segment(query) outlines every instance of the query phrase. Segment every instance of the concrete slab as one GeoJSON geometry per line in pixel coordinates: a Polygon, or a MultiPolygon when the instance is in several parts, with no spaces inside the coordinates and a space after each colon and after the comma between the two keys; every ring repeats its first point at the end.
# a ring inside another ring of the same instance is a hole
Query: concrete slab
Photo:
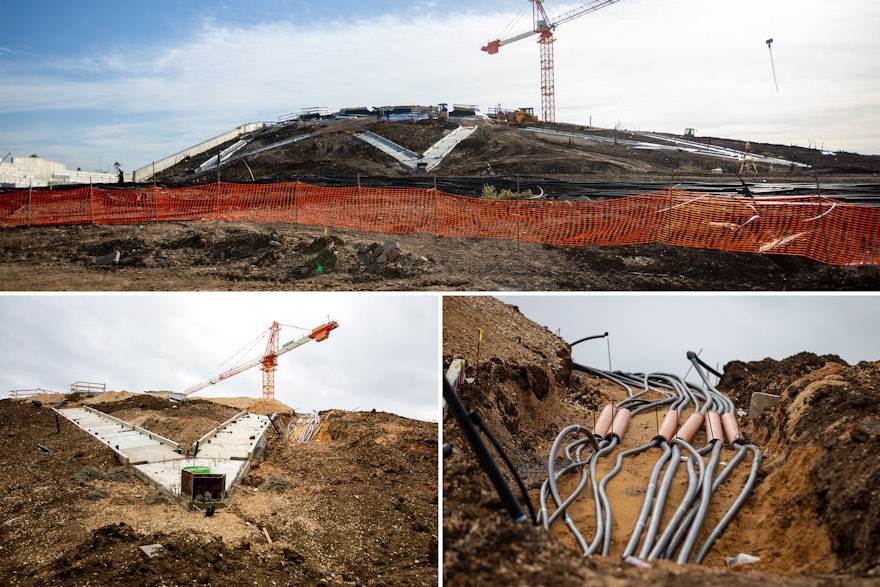
{"type": "Polygon", "coordinates": [[[754,392],[751,397],[748,417],[754,418],[758,418],[768,410],[776,407],[780,400],[780,396],[778,395],[759,392],[754,392]]]}
{"type": "Polygon", "coordinates": [[[182,460],[184,456],[176,452],[171,450],[165,445],[156,444],[150,445],[127,448],[124,453],[128,460],[129,464],[133,464],[182,460]]]}
{"type": "Polygon", "coordinates": [[[410,169],[415,169],[421,165],[428,171],[435,167],[463,140],[468,137],[476,130],[476,126],[459,126],[430,147],[420,156],[416,153],[386,138],[369,131],[364,131],[355,135],[362,140],[391,156],[410,169]]]}
{"type": "Polygon", "coordinates": [[[225,422],[207,434],[198,441],[199,450],[197,456],[208,458],[223,458],[240,460],[253,458],[254,451],[271,423],[268,417],[243,412],[225,422]]]}
{"type": "Polygon", "coordinates": [[[171,441],[153,433],[92,409],[83,407],[57,410],[55,411],[115,451],[123,462],[130,463],[146,462],[150,460],[166,460],[183,458],[177,452],[177,445],[171,441]]]}
{"type": "Polygon", "coordinates": [[[139,547],[142,552],[149,558],[154,558],[160,554],[163,548],[163,544],[156,544],[144,545],[139,547]]]}
{"type": "Polygon", "coordinates": [[[363,131],[355,136],[394,158],[404,165],[411,168],[415,168],[419,157],[416,153],[390,140],[369,131],[363,131]]]}
{"type": "Polygon", "coordinates": [[[424,152],[421,161],[425,163],[427,172],[435,167],[462,141],[469,137],[478,128],[475,126],[460,126],[442,138],[424,152]]]}
{"type": "Polygon", "coordinates": [[[224,490],[228,493],[246,469],[255,452],[265,447],[265,434],[271,423],[268,417],[243,412],[218,426],[199,440],[199,451],[195,458],[188,458],[178,452],[177,443],[144,429],[89,408],[70,408],[54,410],[115,451],[123,462],[130,464],[143,475],[176,496],[181,493],[181,472],[184,467],[191,466],[208,467],[212,473],[226,474],[226,486],[224,490]]]}

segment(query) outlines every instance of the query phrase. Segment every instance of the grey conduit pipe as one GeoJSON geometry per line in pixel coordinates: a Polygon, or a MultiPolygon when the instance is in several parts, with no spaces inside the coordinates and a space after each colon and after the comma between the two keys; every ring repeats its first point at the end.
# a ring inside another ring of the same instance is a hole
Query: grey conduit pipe
{"type": "MultiPolygon", "coordinates": [[[[588,428],[575,424],[567,427],[558,435],[553,444],[548,459],[548,476],[545,485],[555,500],[558,509],[548,519],[546,505],[545,492],[542,487],[541,514],[545,519],[544,527],[549,530],[549,526],[560,515],[566,516],[565,509],[581,491],[586,481],[582,478],[581,484],[568,500],[562,500],[557,487],[557,480],[572,469],[583,466],[587,461],[571,463],[560,472],[556,473],[556,458],[563,440],[568,435],[575,432],[584,433],[587,437],[586,441],[590,441],[594,448],[598,450],[598,446],[592,433],[588,428]]],[[[572,443],[578,445],[576,458],[580,459],[580,450],[584,443],[580,442],[572,443]]]]}
{"type": "MultiPolygon", "coordinates": [[[[647,559],[661,559],[670,557],[669,549],[671,542],[677,545],[685,529],[689,528],[696,514],[696,510],[692,509],[697,496],[696,491],[706,482],[711,482],[712,472],[703,477],[698,485],[689,485],[686,495],[650,553],[647,559]]],[[[706,448],[713,450],[717,444],[719,450],[723,441],[722,434],[721,420],[717,413],[710,411],[706,417],[706,425],[708,444],[706,448]]],[[[718,484],[713,484],[712,493],[717,489],[718,484]]],[[[697,453],[701,455],[706,449],[700,449],[697,453]]]]}
{"type": "Polygon", "coordinates": [[[646,490],[642,508],[629,541],[623,553],[623,557],[630,556],[634,553],[639,542],[647,520],[651,510],[651,504],[653,500],[660,474],[664,466],[668,461],[671,455],[671,449],[668,443],[662,440],[661,445],[664,451],[652,471],[646,490]]]}
{"type": "Polygon", "coordinates": [[[638,556],[643,559],[647,558],[651,550],[658,532],[667,496],[675,474],[680,463],[681,452],[681,448],[678,443],[674,443],[671,448],[671,453],[666,470],[666,472],[660,484],[653,506],[650,519],[642,546],[638,556]]]}
{"type": "Polygon", "coordinates": [[[700,471],[700,477],[702,481],[704,469],[702,459],[690,444],[702,425],[705,416],[699,412],[693,412],[681,427],[673,440],[668,468],[661,484],[654,503],[650,523],[639,557],[643,559],[648,557],[654,545],[659,529],[668,494],[680,461],[682,447],[692,452],[699,461],[700,471]]]}
{"type": "Polygon", "coordinates": [[[588,473],[585,466],[593,455],[585,461],[580,460],[580,452],[588,441],[598,450],[599,446],[593,434],[588,428],[578,425],[571,425],[562,431],[555,440],[548,461],[548,478],[545,482],[541,492],[541,516],[543,516],[545,530],[549,530],[550,525],[561,515],[568,529],[573,535],[582,549],[586,553],[589,547],[578,529],[567,513],[567,508],[580,493],[586,484],[588,473]],[[555,461],[563,439],[573,432],[582,432],[588,437],[571,444],[566,450],[568,455],[572,445],[577,445],[576,457],[577,461],[569,465],[557,474],[555,470],[555,461]],[[577,467],[581,467],[581,481],[573,493],[563,502],[558,490],[557,481],[563,474],[577,467]],[[546,488],[550,491],[558,508],[552,516],[547,517],[546,494],[546,488]]]}
{"type": "Polygon", "coordinates": [[[657,540],[647,558],[647,560],[652,560],[665,558],[664,553],[677,528],[679,528],[681,524],[691,507],[699,489],[699,485],[695,471],[694,459],[690,458],[686,462],[688,475],[688,489],[682,501],[661,535],[657,540]]]}
{"type": "Polygon", "coordinates": [[[590,463],[590,477],[592,482],[596,509],[596,534],[594,539],[585,555],[592,555],[597,551],[603,539],[605,531],[605,525],[603,521],[603,515],[606,509],[610,511],[610,503],[607,499],[607,494],[600,490],[600,484],[596,482],[597,476],[596,467],[599,458],[612,451],[622,439],[630,422],[631,414],[627,408],[620,408],[614,418],[610,430],[605,438],[607,445],[595,453],[590,463]]]}
{"type": "Polygon", "coordinates": [[[718,524],[710,533],[708,537],[695,556],[693,562],[697,564],[701,563],[717,538],[720,537],[723,532],[740,510],[752,491],[756,482],[758,470],[761,463],[762,454],[759,447],[749,444],[744,446],[744,448],[753,452],[754,456],[752,465],[749,476],[743,489],[732,506],[718,524]]]}
{"type": "Polygon", "coordinates": [[[617,459],[615,467],[603,478],[599,486],[599,490],[605,510],[605,514],[604,518],[605,528],[603,536],[603,544],[602,555],[607,556],[610,549],[611,536],[613,524],[612,508],[605,489],[607,485],[619,472],[622,468],[623,460],[628,456],[640,453],[651,448],[657,447],[661,444],[658,437],[647,444],[619,453],[617,459]]]}
{"type": "Polygon", "coordinates": [[[612,451],[617,445],[620,439],[615,435],[609,435],[610,439],[605,446],[595,453],[590,460],[590,477],[592,484],[596,514],[596,533],[593,540],[590,545],[584,552],[585,556],[594,554],[598,549],[603,537],[605,526],[603,522],[603,516],[605,505],[602,494],[599,489],[599,485],[596,481],[596,465],[599,458],[612,451]]]}
{"type": "MultiPolygon", "coordinates": [[[[684,538],[686,530],[690,525],[696,513],[696,509],[691,509],[684,523],[679,526],[664,554],[661,558],[669,559],[673,556],[679,545],[684,538]]],[[[744,458],[747,452],[744,447],[741,447],[720,473],[713,483],[713,493],[717,490],[744,458]]]]}
{"type": "Polygon", "coordinates": [[[713,479],[714,471],[718,463],[722,446],[722,442],[717,440],[712,440],[713,445],[710,460],[702,477],[702,493],[700,502],[693,520],[687,531],[687,536],[676,560],[680,564],[686,563],[695,544],[706,518],[712,495],[713,479]]]}

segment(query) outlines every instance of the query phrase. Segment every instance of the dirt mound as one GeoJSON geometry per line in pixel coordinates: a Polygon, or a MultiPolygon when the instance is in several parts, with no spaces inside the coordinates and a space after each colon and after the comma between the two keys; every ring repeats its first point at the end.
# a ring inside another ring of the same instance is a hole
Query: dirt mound
{"type": "MultiPolygon", "coordinates": [[[[229,508],[220,508],[210,517],[167,500],[148,482],[121,474],[114,453],[86,433],[61,420],[57,429],[53,412],[26,402],[0,400],[0,537],[0,575],[8,585],[108,585],[112,584],[175,585],[437,585],[437,425],[380,413],[325,413],[327,424],[343,430],[336,439],[318,443],[291,443],[269,430],[266,455],[254,468],[229,508]],[[149,558],[139,547],[160,543],[155,558],[149,558]],[[273,491],[259,489],[268,478],[276,478],[273,491]]],[[[141,421],[174,440],[225,420],[240,410],[205,400],[190,400],[177,405],[141,394],[124,400],[95,405],[127,419],[141,421]]]]}
{"type": "Polygon", "coordinates": [[[64,401],[66,394],[60,392],[56,393],[41,393],[16,400],[29,403],[33,401],[37,401],[46,404],[58,403],[64,401]]]}
{"type": "Polygon", "coordinates": [[[273,398],[269,399],[263,398],[251,403],[247,408],[247,411],[251,413],[269,415],[276,414],[287,414],[291,415],[295,413],[294,410],[285,404],[273,398]]]}
{"type": "MultiPolygon", "coordinates": [[[[584,557],[564,527],[549,533],[525,523],[512,522],[453,420],[444,422],[444,441],[454,445],[453,456],[444,460],[444,576],[448,585],[472,585],[486,583],[576,585],[587,583],[608,585],[692,583],[718,585],[765,583],[771,585],[870,584],[880,568],[878,506],[873,496],[880,474],[880,463],[875,459],[880,433],[877,391],[880,387],[880,362],[848,366],[835,356],[819,357],[804,352],[788,359],[729,364],[718,388],[747,410],[751,392],[773,390],[782,395],[779,406],[758,419],[740,418],[745,437],[765,450],[757,485],[742,510],[716,542],[702,565],[679,565],[665,561],[652,561],[652,569],[637,569],[623,564],[613,545],[610,557],[584,557]],[[740,552],[757,555],[761,561],[747,567],[726,567],[725,558],[740,552]]],[[[621,400],[619,387],[572,369],[566,344],[550,332],[526,320],[515,308],[490,298],[444,298],[444,364],[454,357],[467,358],[474,383],[462,383],[459,393],[466,406],[479,412],[516,467],[537,507],[537,491],[546,475],[546,461],[551,443],[564,425],[576,422],[592,427],[596,408],[610,399],[621,400]],[[477,327],[483,330],[477,367],[477,327]]],[[[626,539],[635,519],[650,470],[633,457],[608,490],[615,496],[613,544],[626,539]]],[[[646,421],[634,419],[628,434],[648,438],[655,434],[653,417],[646,421]]],[[[586,505],[570,510],[572,517],[592,515],[593,500],[581,497],[586,505]]],[[[740,487],[746,473],[733,472],[732,487],[740,487]]],[[[730,503],[736,491],[721,491],[718,498],[730,503]]],[[[723,459],[728,460],[733,454],[725,449],[723,459]]]]}
{"type": "MultiPolygon", "coordinates": [[[[781,362],[763,361],[745,365],[751,376],[744,380],[735,372],[728,382],[727,374],[732,365],[726,367],[722,386],[730,385],[732,392],[742,394],[745,388],[767,390],[780,395],[779,406],[750,422],[748,428],[755,441],[761,443],[772,456],[767,461],[764,488],[777,490],[785,486],[784,496],[771,495],[776,504],[776,524],[784,528],[791,523],[790,536],[792,541],[820,533],[827,536],[830,548],[839,561],[831,570],[874,575],[880,573],[880,503],[876,498],[876,489],[880,476],[880,462],[876,457],[880,448],[880,406],[877,401],[880,388],[880,362],[863,362],[851,367],[835,356],[819,357],[806,352],[781,362]],[[797,528],[797,520],[807,515],[819,522],[819,528],[797,528]],[[800,479],[794,482],[791,470],[797,470],[800,479]]],[[[804,553],[818,559],[816,551],[808,552],[804,553]]]]}
{"type": "Polygon", "coordinates": [[[262,398],[256,399],[252,397],[240,396],[242,397],[224,398],[206,398],[207,401],[234,408],[240,411],[247,411],[251,413],[267,415],[278,414],[294,414],[295,410],[282,402],[274,398],[262,398]]]}
{"type": "Polygon", "coordinates": [[[221,398],[205,398],[205,400],[218,404],[234,408],[240,411],[247,411],[249,406],[256,402],[254,397],[240,396],[239,397],[221,398]]]}
{"type": "Polygon", "coordinates": [[[103,403],[108,403],[122,401],[137,395],[138,394],[126,391],[108,391],[101,394],[84,399],[81,403],[88,405],[93,405],[103,403]]]}
{"type": "MultiPolygon", "coordinates": [[[[720,168],[729,173],[739,171],[739,160],[694,154],[690,149],[669,148],[671,143],[624,130],[600,129],[567,124],[540,124],[542,130],[560,131],[575,134],[559,135],[534,133],[515,126],[483,122],[476,124],[477,131],[461,143],[432,171],[432,175],[482,177],[551,176],[594,181],[619,181],[632,178],[649,178],[692,177],[707,181],[718,181],[710,170],[720,168]],[[657,149],[633,148],[632,142],[658,142],[667,148],[657,149]]],[[[220,168],[199,173],[198,168],[206,156],[187,159],[157,174],[157,181],[164,183],[229,181],[242,182],[336,177],[377,176],[403,177],[414,173],[388,155],[357,138],[356,133],[366,130],[384,137],[420,155],[459,124],[451,120],[381,121],[368,119],[339,121],[332,120],[289,123],[273,126],[258,132],[241,154],[220,168]],[[293,142],[283,142],[294,138],[303,139],[293,142]]],[[[814,169],[823,175],[844,174],[869,178],[880,169],[880,160],[876,157],[840,152],[832,156],[823,155],[820,150],[751,142],[751,152],[812,165],[812,169],[797,168],[787,164],[759,165],[762,177],[813,181],[814,169]]],[[[710,137],[690,138],[696,142],[738,150],[745,148],[745,140],[732,140],[710,137]]],[[[222,150],[238,140],[216,147],[222,150]]],[[[666,134],[667,139],[677,140],[682,138],[666,134]]]]}

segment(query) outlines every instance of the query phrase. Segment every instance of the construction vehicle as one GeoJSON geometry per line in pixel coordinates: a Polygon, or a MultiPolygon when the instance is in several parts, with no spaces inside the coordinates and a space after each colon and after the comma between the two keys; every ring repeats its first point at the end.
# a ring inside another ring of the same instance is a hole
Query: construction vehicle
{"type": "Polygon", "coordinates": [[[301,346],[310,341],[322,342],[328,338],[331,331],[339,326],[336,321],[330,321],[312,329],[308,334],[279,346],[278,337],[281,325],[275,320],[268,330],[268,339],[265,351],[262,356],[232,368],[214,377],[196,384],[185,390],[182,395],[189,396],[196,392],[249,369],[257,365],[261,365],[262,377],[262,398],[274,398],[274,375],[277,368],[277,357],[301,346]]]}
{"type": "Polygon", "coordinates": [[[496,120],[509,124],[522,125],[536,125],[539,121],[538,117],[535,115],[532,107],[522,107],[515,110],[511,111],[500,108],[496,109],[496,120]]]}
{"type": "Polygon", "coordinates": [[[542,0],[529,0],[533,5],[533,25],[531,30],[502,40],[498,39],[489,42],[481,49],[491,55],[498,53],[500,47],[535,35],[539,35],[538,42],[540,49],[540,63],[542,110],[542,120],[546,122],[555,122],[555,69],[553,53],[554,31],[557,26],[617,2],[619,0],[594,0],[559,16],[552,20],[547,16],[543,6],[542,0]]]}

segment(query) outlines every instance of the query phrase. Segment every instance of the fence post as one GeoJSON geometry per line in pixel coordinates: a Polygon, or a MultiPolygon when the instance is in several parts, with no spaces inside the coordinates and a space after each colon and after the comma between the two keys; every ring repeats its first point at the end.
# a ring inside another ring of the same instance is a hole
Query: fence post
{"type": "Polygon", "coordinates": [[[521,251],[520,250],[520,245],[521,223],[521,203],[518,199],[516,202],[516,222],[517,252],[521,251]]]}
{"type": "Polygon", "coordinates": [[[436,175],[434,175],[434,213],[434,217],[435,235],[440,237],[439,228],[439,197],[437,187],[437,182],[436,175]]]}
{"type": "Polygon", "coordinates": [[[357,182],[356,205],[356,219],[357,217],[356,225],[359,230],[361,230],[361,207],[360,209],[361,201],[361,190],[360,173],[357,173],[357,182]]]}
{"type": "Polygon", "coordinates": [[[30,228],[31,226],[31,217],[32,195],[32,180],[29,185],[28,197],[27,206],[27,227],[30,228]]]}

